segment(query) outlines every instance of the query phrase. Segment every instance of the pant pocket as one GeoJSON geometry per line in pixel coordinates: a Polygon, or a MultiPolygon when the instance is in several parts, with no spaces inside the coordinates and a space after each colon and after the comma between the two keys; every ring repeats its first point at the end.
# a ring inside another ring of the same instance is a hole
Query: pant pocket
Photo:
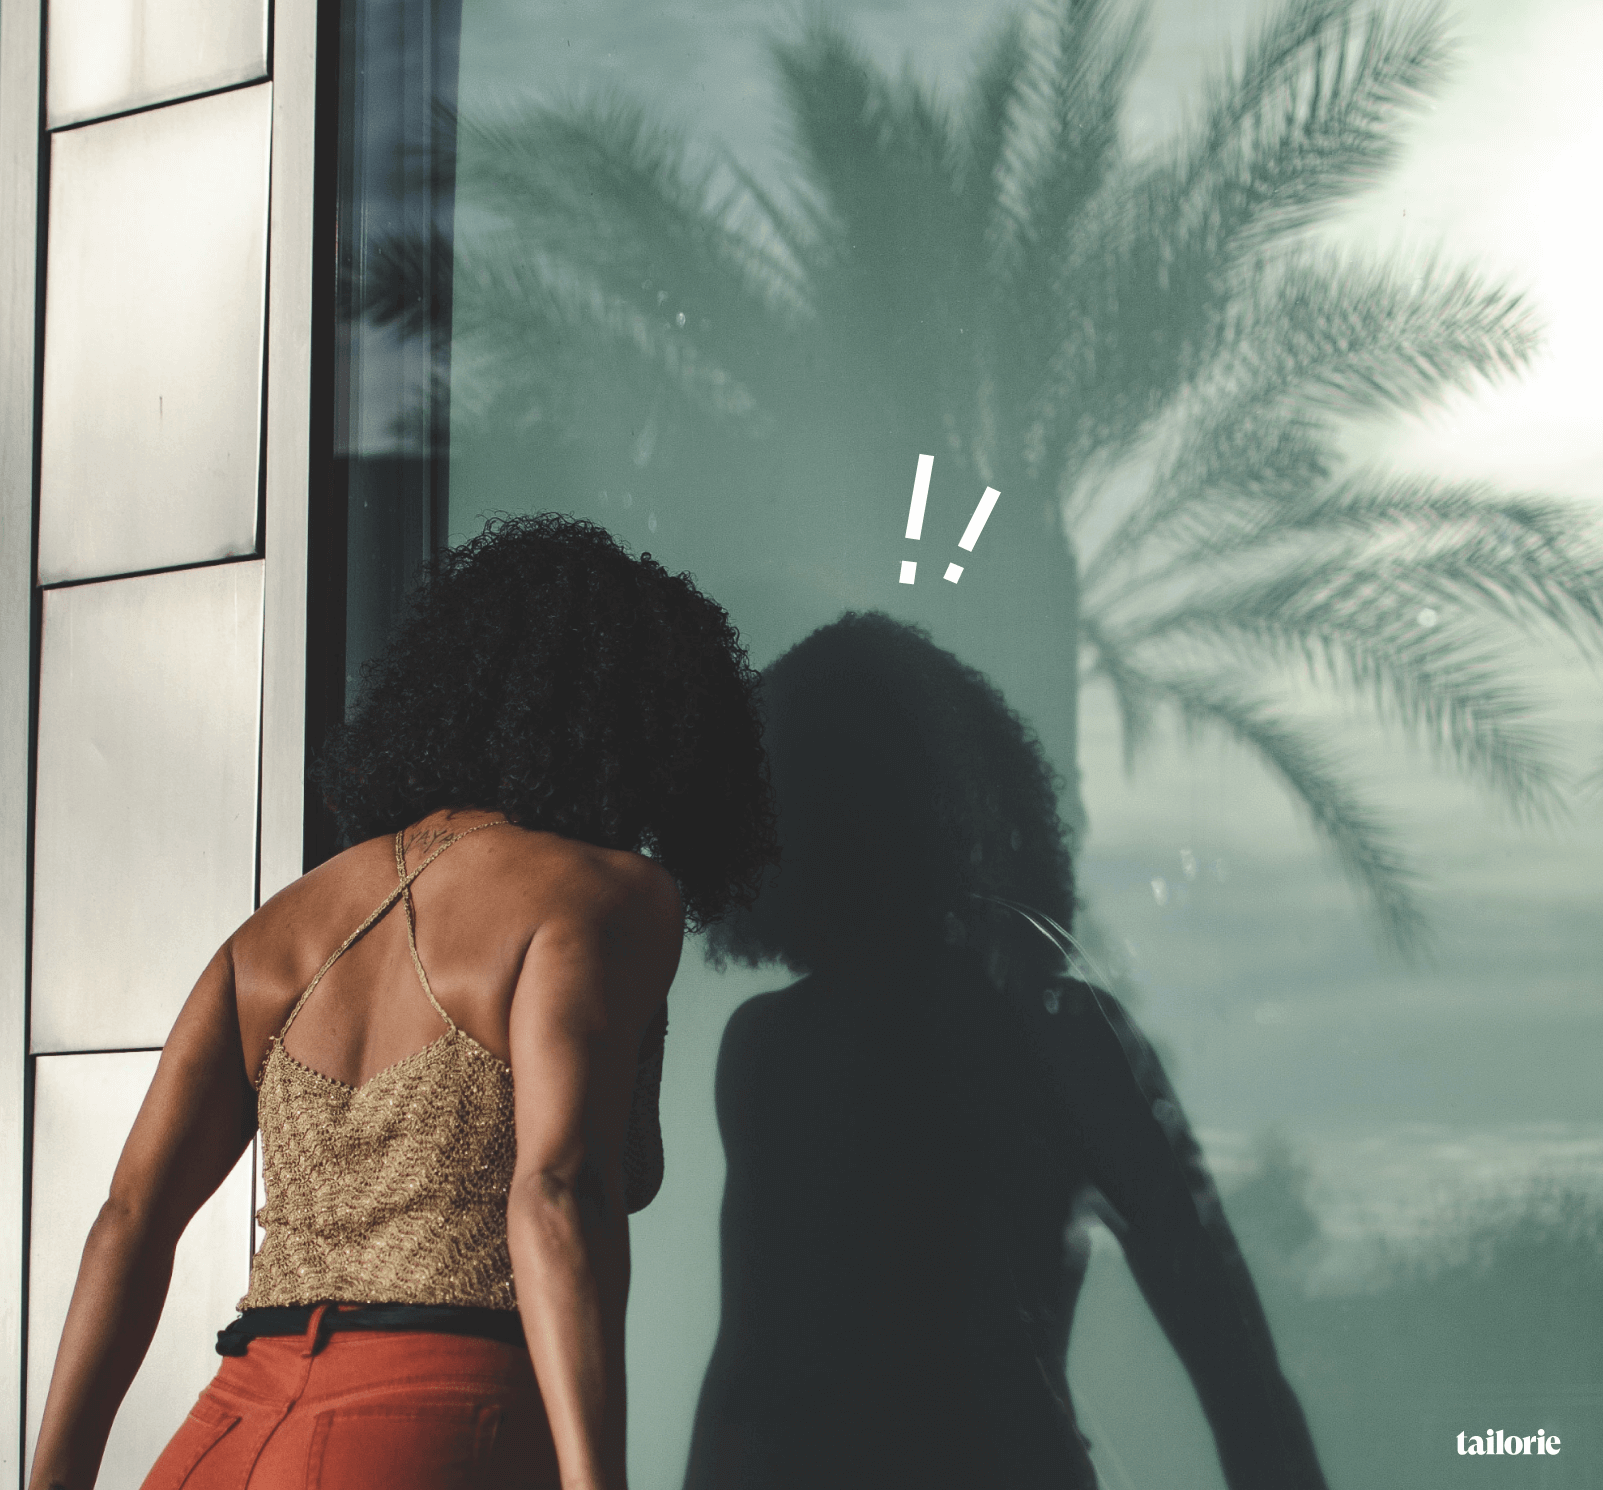
{"type": "Polygon", "coordinates": [[[209,1454],[240,1422],[241,1414],[203,1393],[153,1466],[143,1483],[142,1490],[178,1490],[188,1485],[209,1454]]]}
{"type": "Polygon", "coordinates": [[[310,1440],[306,1486],[311,1490],[453,1490],[477,1490],[493,1449],[501,1409],[468,1403],[374,1404],[335,1408],[317,1415],[310,1440]]]}

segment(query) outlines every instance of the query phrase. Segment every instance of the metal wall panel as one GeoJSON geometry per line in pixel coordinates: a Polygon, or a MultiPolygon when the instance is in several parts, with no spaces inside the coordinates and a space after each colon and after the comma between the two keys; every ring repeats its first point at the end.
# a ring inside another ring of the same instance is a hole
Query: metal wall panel
{"type": "Polygon", "coordinates": [[[50,0],[46,95],[48,127],[54,128],[259,79],[267,74],[267,0],[50,0]]]}
{"type": "MultiPolygon", "coordinates": [[[[27,1451],[30,1462],[54,1359],[86,1235],[107,1194],[117,1158],[157,1064],[157,1052],[125,1052],[113,1054],[56,1056],[39,1060],[35,1087],[31,1241],[30,1246],[27,1451]]],[[[252,1158],[248,1150],[217,1192],[195,1217],[179,1245],[167,1305],[150,1351],[117,1417],[98,1483],[99,1490],[136,1490],[195,1396],[216,1371],[215,1331],[229,1320],[248,1283],[252,1158]]]]}
{"type": "Polygon", "coordinates": [[[28,852],[31,724],[33,514],[36,282],[38,247],[39,89],[42,6],[0,2],[0,1485],[15,1486],[19,1478],[24,1237],[25,1064],[28,852]]]}
{"type": "Polygon", "coordinates": [[[304,774],[307,737],[307,642],[312,360],[314,146],[316,133],[317,0],[275,0],[273,40],[274,98],[272,193],[270,232],[264,549],[265,575],[259,893],[264,900],[301,874],[303,866],[304,774]]]}
{"type": "Polygon", "coordinates": [[[262,564],[248,561],[46,592],[43,619],[36,798],[31,1044],[35,1051],[138,1048],[161,1045],[184,998],[218,944],[253,911],[262,607],[262,564]]]}
{"type": "Polygon", "coordinates": [[[43,584],[194,563],[254,552],[257,525],[272,85],[264,84],[55,135],[52,140],[42,423],[39,578],[43,584]]]}

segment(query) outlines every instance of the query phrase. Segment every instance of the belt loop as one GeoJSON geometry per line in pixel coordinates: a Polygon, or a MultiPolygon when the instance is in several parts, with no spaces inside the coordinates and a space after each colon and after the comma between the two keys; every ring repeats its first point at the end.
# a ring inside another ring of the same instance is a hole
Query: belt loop
{"type": "Polygon", "coordinates": [[[302,1353],[306,1359],[315,1355],[323,1345],[324,1322],[331,1305],[325,1302],[316,1306],[312,1312],[305,1337],[305,1347],[302,1353]]]}

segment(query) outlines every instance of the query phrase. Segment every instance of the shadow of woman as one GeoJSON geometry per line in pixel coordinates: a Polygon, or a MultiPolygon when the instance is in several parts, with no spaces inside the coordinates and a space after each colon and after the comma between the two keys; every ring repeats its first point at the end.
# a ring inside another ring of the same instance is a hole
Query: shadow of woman
{"type": "Polygon", "coordinates": [[[1072,883],[1052,774],[1038,743],[989,682],[914,629],[873,613],[847,615],[796,645],[764,674],[767,735],[785,857],[753,909],[716,929],[714,955],[754,964],[777,959],[805,975],[790,987],[748,1000],[730,1020],[720,1054],[715,1095],[728,1167],[722,1214],[722,1320],[695,1416],[686,1490],[1020,1490],[1092,1488],[1097,1480],[1071,1404],[1064,1356],[1089,1253],[1086,1222],[1105,1219],[1200,1394],[1231,1490],[1313,1490],[1324,1485],[1302,1412],[1280,1370],[1262,1309],[1188,1125],[1154,1053],[1117,1001],[1069,972],[1072,883]]]}

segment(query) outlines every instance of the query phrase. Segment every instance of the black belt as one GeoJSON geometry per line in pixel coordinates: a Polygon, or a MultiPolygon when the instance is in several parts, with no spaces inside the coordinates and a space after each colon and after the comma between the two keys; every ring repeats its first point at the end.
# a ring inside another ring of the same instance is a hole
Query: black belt
{"type": "MultiPolygon", "coordinates": [[[[330,1308],[324,1313],[318,1334],[358,1330],[417,1331],[475,1336],[523,1347],[526,1343],[519,1311],[478,1307],[380,1304],[346,1308],[330,1308]]],[[[258,1337],[305,1335],[309,1332],[315,1307],[271,1307],[248,1309],[217,1334],[216,1353],[225,1356],[245,1356],[250,1340],[258,1337]]]]}

